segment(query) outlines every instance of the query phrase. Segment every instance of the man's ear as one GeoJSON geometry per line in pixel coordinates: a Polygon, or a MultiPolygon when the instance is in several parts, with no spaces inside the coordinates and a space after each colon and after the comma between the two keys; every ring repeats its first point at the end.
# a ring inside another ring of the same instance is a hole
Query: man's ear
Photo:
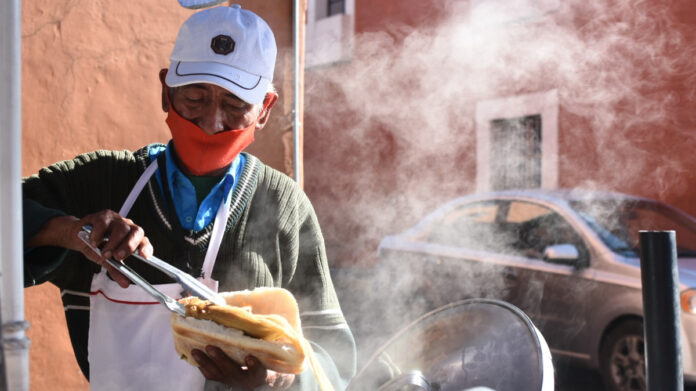
{"type": "Polygon", "coordinates": [[[165,68],[166,69],[161,69],[159,72],[159,78],[162,86],[162,90],[161,99],[162,109],[165,113],[169,111],[169,101],[167,98],[167,89],[165,88],[166,84],[165,80],[166,76],[168,70],[165,68]]]}
{"type": "Polygon", "coordinates": [[[278,99],[278,94],[274,92],[270,92],[266,94],[263,102],[263,106],[262,110],[259,114],[259,118],[256,127],[257,131],[258,130],[264,127],[270,117],[270,113],[272,108],[278,99]]]}

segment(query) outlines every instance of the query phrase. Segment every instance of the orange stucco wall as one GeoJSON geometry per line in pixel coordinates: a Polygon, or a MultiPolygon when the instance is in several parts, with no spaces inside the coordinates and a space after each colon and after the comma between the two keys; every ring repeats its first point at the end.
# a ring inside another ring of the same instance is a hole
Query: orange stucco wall
{"type": "MultiPolygon", "coordinates": [[[[181,7],[176,0],[119,1],[109,0],[77,0],[33,1],[22,1],[22,140],[23,176],[33,174],[42,166],[96,149],[136,149],[151,142],[167,142],[169,135],[161,108],[158,71],[169,64],[168,57],[174,43],[179,25],[193,12],[181,7]]],[[[31,390],[87,390],[88,386],[73,357],[58,290],[50,284],[25,289],[26,317],[29,322],[31,390]]],[[[279,50],[275,81],[281,99],[274,110],[271,121],[257,137],[250,150],[268,164],[290,175],[293,171],[293,146],[291,114],[293,101],[292,1],[256,0],[238,2],[264,17],[275,32],[279,50]]]]}

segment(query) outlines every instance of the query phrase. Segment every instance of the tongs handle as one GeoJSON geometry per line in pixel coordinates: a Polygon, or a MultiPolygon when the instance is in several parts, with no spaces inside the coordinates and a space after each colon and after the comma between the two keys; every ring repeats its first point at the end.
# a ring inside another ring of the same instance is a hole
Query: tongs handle
{"type": "MultiPolygon", "coordinates": [[[[224,298],[190,275],[156,257],[144,258],[137,249],[136,252],[131,255],[161,271],[172,278],[191,294],[219,305],[226,304],[224,298]]],[[[140,286],[166,306],[172,310],[171,302],[176,303],[177,307],[184,307],[175,300],[156,289],[128,266],[113,259],[106,259],[110,264],[122,273],[133,282],[140,286]]],[[[101,251],[90,244],[89,237],[92,227],[86,224],[78,235],[91,249],[101,255],[101,251]]],[[[108,237],[103,240],[107,241],[108,237]]]]}
{"type": "Polygon", "coordinates": [[[154,256],[154,255],[149,258],[143,257],[137,250],[131,255],[143,262],[150,265],[166,274],[178,283],[187,291],[193,295],[212,302],[218,305],[225,305],[226,301],[214,291],[190,275],[154,256]]]}
{"type": "Polygon", "coordinates": [[[145,291],[156,299],[170,310],[182,316],[186,315],[185,306],[176,300],[160,291],[153,286],[128,266],[123,263],[110,258],[106,261],[132,281],[137,285],[144,289],[145,291]]]}
{"type": "MultiPolygon", "coordinates": [[[[170,310],[182,316],[185,316],[185,307],[179,302],[155,288],[127,265],[112,258],[107,258],[106,261],[112,266],[124,275],[134,283],[144,289],[145,291],[170,310]]],[[[101,256],[101,250],[90,243],[89,236],[91,230],[91,226],[86,226],[78,233],[78,237],[90,247],[95,252],[101,256]]]]}

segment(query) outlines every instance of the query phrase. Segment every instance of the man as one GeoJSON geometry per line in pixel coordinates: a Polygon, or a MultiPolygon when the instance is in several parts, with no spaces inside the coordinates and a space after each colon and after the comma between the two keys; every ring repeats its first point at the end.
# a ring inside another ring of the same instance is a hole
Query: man
{"type": "MultiPolygon", "coordinates": [[[[216,346],[190,352],[201,368],[191,367],[174,353],[168,311],[104,262],[107,257],[123,260],[136,249],[149,257],[155,248],[158,256],[222,292],[273,286],[287,288],[298,301],[304,336],[312,343],[313,351],[336,389],[343,389],[355,370],[355,343],[343,317],[329,273],[323,240],[312,205],[294,181],[243,151],[266,123],[277,96],[271,84],[277,49],[269,26],[254,13],[235,6],[209,8],[192,15],[181,28],[167,69],[161,70],[162,104],[173,139],[167,145],[153,144],[136,151],[96,151],[53,165],[24,180],[25,236],[25,285],[35,285],[49,280],[61,289],[69,331],[78,362],[94,390],[139,390],[254,389],[264,385],[273,389],[316,390],[317,384],[310,370],[296,376],[268,371],[251,355],[244,366],[237,365],[216,346]],[[90,239],[97,246],[108,236],[100,257],[79,240],[76,233],[87,223],[93,227],[90,239]]],[[[130,261],[132,267],[157,288],[173,297],[182,297],[181,287],[148,266],[130,261]]]]}

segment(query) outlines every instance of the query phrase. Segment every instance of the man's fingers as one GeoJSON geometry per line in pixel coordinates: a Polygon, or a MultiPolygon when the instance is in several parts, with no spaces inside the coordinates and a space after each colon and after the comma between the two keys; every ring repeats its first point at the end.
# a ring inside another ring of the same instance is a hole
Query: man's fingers
{"type": "Polygon", "coordinates": [[[117,213],[111,210],[103,210],[84,217],[71,223],[69,237],[66,247],[82,252],[88,259],[105,268],[113,280],[124,288],[130,286],[130,280],[116,269],[107,263],[107,259],[122,260],[137,250],[141,251],[142,255],[148,258],[152,256],[153,250],[149,240],[142,228],[137,225],[130,219],[122,217],[117,213]],[[101,256],[81,239],[78,234],[86,224],[91,226],[89,241],[92,247],[100,248],[101,256]],[[108,241],[103,240],[108,236],[108,241]]]}
{"type": "Polygon", "coordinates": [[[239,378],[245,374],[245,371],[234,361],[223,352],[220,348],[213,346],[207,346],[205,351],[207,355],[217,368],[222,376],[228,376],[231,374],[233,374],[235,378],[239,378]]]}
{"type": "Polygon", "coordinates": [[[203,376],[207,379],[213,380],[214,378],[212,374],[204,367],[199,365],[199,370],[203,376]]]}
{"type": "MultiPolygon", "coordinates": [[[[101,256],[86,243],[76,234],[75,243],[76,243],[73,247],[73,249],[82,253],[86,257],[90,260],[96,263],[101,264],[101,256]]],[[[87,238],[90,240],[91,244],[91,239],[87,238]]]]}
{"type": "Polygon", "coordinates": [[[142,228],[134,224],[118,227],[118,233],[113,236],[113,239],[110,238],[108,246],[110,246],[108,249],[105,245],[105,253],[107,250],[112,253],[114,258],[118,260],[122,260],[134,252],[139,246],[145,235],[142,228]]]}
{"type": "Polygon", "coordinates": [[[154,251],[152,246],[148,238],[147,237],[143,237],[143,239],[140,243],[138,249],[141,255],[146,258],[150,258],[153,254],[154,251]]]}
{"type": "Polygon", "coordinates": [[[117,215],[115,212],[108,210],[102,212],[90,215],[80,220],[80,228],[85,225],[89,225],[92,227],[89,239],[93,246],[98,247],[103,241],[105,236],[109,233],[108,231],[115,215],[117,215]]]}
{"type": "MultiPolygon", "coordinates": [[[[92,227],[89,239],[93,247],[100,247],[103,258],[113,258],[118,260],[122,260],[140,248],[146,253],[151,255],[152,251],[150,243],[146,238],[143,229],[137,225],[130,219],[121,217],[118,213],[110,210],[105,210],[86,216],[80,220],[78,230],[85,225],[91,225],[92,227]]],[[[85,247],[80,250],[91,259],[100,264],[102,263],[89,256],[85,247]]]]}
{"type": "Polygon", "coordinates": [[[210,357],[200,350],[194,348],[191,353],[192,356],[196,361],[199,365],[199,368],[205,377],[211,380],[221,381],[223,377],[223,373],[213,360],[210,357]]]}
{"type": "Polygon", "coordinates": [[[124,219],[117,218],[112,221],[108,229],[109,240],[103,246],[102,251],[105,257],[113,257],[119,260],[131,253],[125,254],[127,245],[131,232],[134,228],[124,219]],[[123,255],[120,258],[119,255],[123,255]]]}
{"type": "Polygon", "coordinates": [[[93,250],[85,244],[84,248],[82,252],[88,259],[107,269],[107,271],[114,281],[116,281],[121,287],[126,288],[130,285],[130,280],[107,262],[105,258],[100,256],[93,250]]]}
{"type": "Polygon", "coordinates": [[[206,346],[205,351],[194,349],[191,351],[191,355],[198,364],[200,372],[208,379],[224,383],[230,386],[239,387],[246,389],[253,389],[265,383],[266,379],[266,369],[257,359],[252,356],[247,356],[245,360],[246,369],[235,362],[220,349],[213,346],[206,346]]]}
{"type": "Polygon", "coordinates": [[[105,262],[101,265],[106,268],[108,273],[113,279],[116,282],[123,288],[127,288],[130,284],[130,280],[116,269],[112,266],[106,262],[105,262]]]}
{"type": "Polygon", "coordinates": [[[264,382],[267,374],[266,368],[258,361],[258,359],[253,356],[249,355],[245,358],[245,362],[247,366],[247,372],[249,377],[256,380],[256,382],[264,382]]]}

